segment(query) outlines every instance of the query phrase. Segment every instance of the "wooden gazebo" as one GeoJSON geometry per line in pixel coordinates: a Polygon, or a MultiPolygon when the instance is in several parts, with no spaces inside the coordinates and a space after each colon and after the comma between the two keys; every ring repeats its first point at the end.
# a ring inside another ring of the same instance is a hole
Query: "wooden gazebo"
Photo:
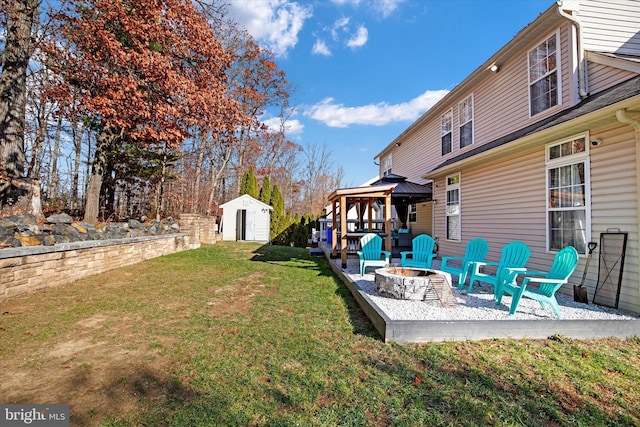
{"type": "Polygon", "coordinates": [[[396,185],[394,184],[381,185],[351,188],[337,189],[329,195],[329,200],[332,204],[333,220],[331,244],[331,252],[334,257],[337,255],[338,237],[340,237],[340,246],[342,267],[346,269],[348,250],[350,240],[358,240],[362,233],[347,233],[347,212],[351,203],[359,207],[365,204],[367,211],[367,229],[372,230],[372,219],[373,203],[379,199],[384,199],[384,205],[385,209],[384,218],[384,230],[388,231],[384,234],[385,250],[391,251],[392,241],[390,230],[391,228],[391,195],[396,185]]]}
{"type": "Polygon", "coordinates": [[[384,232],[377,230],[378,234],[383,237],[385,250],[390,251],[392,247],[391,224],[391,207],[393,203],[401,217],[401,223],[406,223],[407,204],[427,200],[431,200],[432,196],[431,184],[419,184],[407,181],[405,177],[393,174],[389,174],[369,186],[346,188],[336,190],[329,195],[329,201],[332,205],[333,219],[331,246],[331,252],[333,257],[337,256],[338,244],[338,236],[341,255],[342,267],[346,268],[348,251],[350,247],[357,247],[360,237],[365,233],[359,232],[348,232],[347,222],[347,213],[350,207],[356,205],[359,213],[363,213],[365,207],[367,212],[367,232],[373,231],[373,222],[372,218],[373,204],[377,201],[384,206],[384,232]]]}

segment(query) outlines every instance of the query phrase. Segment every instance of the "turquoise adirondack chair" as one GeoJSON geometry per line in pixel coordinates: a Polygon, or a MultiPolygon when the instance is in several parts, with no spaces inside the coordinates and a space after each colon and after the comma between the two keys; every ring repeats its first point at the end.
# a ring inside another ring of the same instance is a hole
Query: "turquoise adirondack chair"
{"type": "Polygon", "coordinates": [[[478,261],[471,262],[470,269],[471,273],[469,279],[468,292],[472,292],[473,282],[479,281],[492,284],[494,288],[494,296],[501,281],[506,279],[503,276],[503,269],[508,267],[511,268],[524,268],[530,256],[531,251],[525,243],[518,241],[514,241],[503,246],[500,261],[496,262],[478,261]],[[492,268],[494,272],[487,271],[492,268]],[[484,271],[480,271],[482,267],[484,271]]]}
{"type": "Polygon", "coordinates": [[[467,243],[465,254],[464,256],[448,256],[442,257],[440,270],[450,273],[453,276],[457,276],[458,289],[463,289],[472,262],[477,261],[484,261],[490,247],[484,238],[475,238],[467,243]]]}
{"type": "Polygon", "coordinates": [[[579,257],[575,248],[571,246],[567,246],[557,253],[549,272],[541,272],[518,269],[519,268],[511,269],[507,268],[505,272],[507,277],[499,286],[496,292],[496,301],[499,305],[505,293],[512,295],[512,299],[509,314],[513,315],[516,311],[522,297],[530,298],[539,302],[544,310],[547,304],[552,308],[558,318],[561,319],[561,315],[559,306],[555,296],[556,291],[564,284],[566,283],[577,267],[579,257]],[[532,288],[527,286],[531,283],[538,283],[538,288],[532,288]],[[515,281],[519,275],[522,279],[521,285],[515,281]]]}
{"type": "Polygon", "coordinates": [[[426,269],[431,268],[432,261],[436,254],[434,253],[435,241],[432,237],[426,234],[421,234],[412,239],[412,251],[401,251],[401,266],[404,267],[425,268],[426,269]]]}
{"type": "Polygon", "coordinates": [[[388,251],[382,250],[383,239],[375,233],[368,233],[360,238],[360,242],[361,250],[357,251],[359,257],[360,267],[360,274],[364,276],[366,267],[384,267],[388,265],[390,261],[391,253],[388,251]]]}

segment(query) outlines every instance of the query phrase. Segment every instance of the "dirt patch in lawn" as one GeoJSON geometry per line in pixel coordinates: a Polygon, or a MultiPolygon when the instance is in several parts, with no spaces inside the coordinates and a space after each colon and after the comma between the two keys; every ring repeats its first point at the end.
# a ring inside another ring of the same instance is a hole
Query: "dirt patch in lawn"
{"type": "Polygon", "coordinates": [[[192,315],[206,313],[213,318],[237,315],[249,316],[252,302],[257,296],[276,292],[260,283],[260,275],[250,275],[224,287],[212,287],[207,293],[210,297],[209,302],[178,298],[174,301],[141,297],[143,304],[158,304],[158,317],[152,317],[141,307],[142,314],[136,314],[136,306],[123,311],[99,310],[100,298],[108,299],[117,293],[132,292],[131,273],[109,272],[108,286],[96,287],[96,283],[107,280],[104,275],[56,289],[10,299],[0,304],[0,370],[3,374],[0,386],[0,403],[49,404],[69,404],[71,408],[71,426],[101,425],[107,419],[128,415],[130,420],[143,402],[148,405],[151,400],[154,407],[162,407],[164,402],[186,399],[195,392],[182,386],[185,381],[176,377],[180,367],[176,349],[180,346],[181,334],[174,331],[188,328],[186,321],[192,315]],[[85,316],[81,314],[84,309],[92,313],[85,316]],[[56,330],[56,322],[64,323],[56,330]]]}

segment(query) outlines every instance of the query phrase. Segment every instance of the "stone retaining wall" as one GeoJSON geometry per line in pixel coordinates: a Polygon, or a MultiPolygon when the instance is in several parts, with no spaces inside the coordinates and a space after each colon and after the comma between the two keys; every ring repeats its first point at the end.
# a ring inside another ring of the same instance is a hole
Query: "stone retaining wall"
{"type": "Polygon", "coordinates": [[[194,214],[181,214],[179,220],[181,232],[189,233],[194,239],[199,241],[204,244],[211,244],[216,243],[216,216],[202,216],[194,214]]]}
{"type": "Polygon", "coordinates": [[[75,280],[157,257],[200,247],[201,242],[209,244],[215,243],[215,217],[199,217],[195,215],[188,215],[180,218],[180,225],[183,232],[163,235],[104,240],[97,240],[63,243],[50,246],[35,246],[0,249],[0,302],[8,298],[69,283],[75,280]]]}

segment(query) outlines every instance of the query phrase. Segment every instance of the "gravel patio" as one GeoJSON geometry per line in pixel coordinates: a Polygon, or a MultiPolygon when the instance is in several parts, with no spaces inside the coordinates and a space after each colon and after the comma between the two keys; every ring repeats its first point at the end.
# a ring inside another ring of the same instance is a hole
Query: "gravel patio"
{"type": "MultiPolygon", "coordinates": [[[[374,269],[368,269],[365,275],[360,276],[357,256],[348,256],[346,269],[341,268],[341,258],[331,259],[329,247],[321,246],[323,253],[330,261],[333,270],[344,282],[358,303],[377,329],[384,341],[401,343],[502,338],[524,338],[541,339],[556,335],[579,339],[617,337],[622,338],[640,335],[640,316],[600,305],[575,302],[572,295],[556,293],[563,317],[558,320],[550,308],[543,309],[537,301],[522,299],[517,312],[513,316],[509,315],[510,296],[506,295],[499,306],[494,302],[492,286],[486,284],[474,285],[473,292],[469,294],[463,290],[458,290],[454,283],[453,291],[458,303],[456,307],[442,307],[431,302],[400,300],[380,296],[376,291],[374,269]]],[[[433,269],[438,269],[440,261],[434,260],[433,269]]],[[[393,258],[391,263],[399,265],[399,259],[393,258]]]]}

